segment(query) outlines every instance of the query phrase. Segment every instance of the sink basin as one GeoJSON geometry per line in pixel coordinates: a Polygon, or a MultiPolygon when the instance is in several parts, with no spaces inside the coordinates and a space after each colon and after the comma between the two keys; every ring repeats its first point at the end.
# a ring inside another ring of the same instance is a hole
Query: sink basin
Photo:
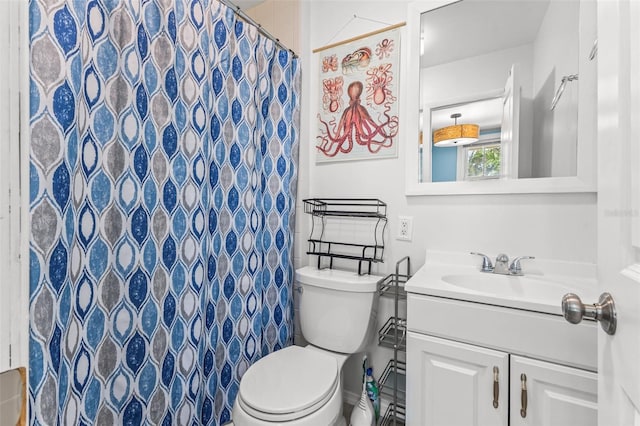
{"type": "Polygon", "coordinates": [[[564,295],[568,293],[577,293],[584,300],[598,300],[595,264],[538,259],[527,264],[524,276],[513,276],[481,272],[479,263],[475,257],[471,259],[468,253],[459,253],[427,251],[427,261],[405,285],[405,291],[414,294],[458,300],[516,309],[556,315],[562,315],[561,302],[564,295]]]}
{"type": "Polygon", "coordinates": [[[447,283],[465,290],[490,295],[512,298],[520,298],[528,300],[551,300],[557,303],[564,294],[575,291],[570,287],[559,282],[536,276],[512,276],[488,273],[477,272],[468,274],[455,274],[443,275],[442,280],[447,283]]]}

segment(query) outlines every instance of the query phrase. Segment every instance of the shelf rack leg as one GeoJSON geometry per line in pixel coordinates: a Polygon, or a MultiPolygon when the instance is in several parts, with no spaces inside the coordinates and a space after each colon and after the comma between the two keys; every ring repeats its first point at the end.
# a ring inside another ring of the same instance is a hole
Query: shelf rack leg
{"type": "MultiPolygon", "coordinates": [[[[398,400],[398,351],[399,347],[398,328],[397,322],[394,331],[394,357],[393,370],[394,374],[393,395],[394,412],[393,421],[393,425],[397,426],[398,400]]],[[[398,323],[399,294],[400,266],[402,262],[406,261],[407,264],[406,279],[411,276],[411,268],[410,257],[406,256],[398,261],[396,264],[396,279],[394,287],[394,315],[398,323]]]]}

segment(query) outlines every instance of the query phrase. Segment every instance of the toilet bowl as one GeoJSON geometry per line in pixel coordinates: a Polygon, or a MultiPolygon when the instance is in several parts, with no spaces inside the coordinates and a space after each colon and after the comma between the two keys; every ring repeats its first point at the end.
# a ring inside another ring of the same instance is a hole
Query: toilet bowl
{"type": "Polygon", "coordinates": [[[234,425],[267,425],[282,424],[299,426],[338,425],[342,424],[342,402],[341,368],[347,358],[346,354],[331,354],[313,347],[290,346],[267,356],[256,363],[246,372],[242,379],[239,392],[233,410],[234,425]]]}
{"type": "Polygon", "coordinates": [[[280,424],[294,426],[346,425],[342,412],[342,368],[350,354],[363,351],[374,332],[376,310],[377,284],[382,277],[368,275],[360,276],[351,272],[335,270],[319,270],[310,266],[296,270],[296,286],[300,286],[300,323],[303,336],[310,343],[307,347],[291,346],[268,355],[255,363],[247,370],[242,378],[232,413],[233,424],[237,426],[272,426],[280,424]]]}

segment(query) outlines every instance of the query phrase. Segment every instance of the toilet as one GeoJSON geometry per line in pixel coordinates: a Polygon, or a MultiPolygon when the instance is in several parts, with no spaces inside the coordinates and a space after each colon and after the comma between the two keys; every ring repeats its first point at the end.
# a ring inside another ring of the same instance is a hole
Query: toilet
{"type": "MultiPolygon", "coordinates": [[[[253,364],[243,375],[232,413],[233,425],[238,426],[272,426],[281,424],[292,426],[347,425],[342,413],[342,367],[350,355],[364,350],[374,334],[377,309],[377,284],[382,277],[332,269],[319,269],[309,266],[296,270],[294,289],[298,289],[300,323],[302,334],[309,343],[307,347],[291,346],[270,354],[253,364]]],[[[360,375],[360,371],[348,373],[360,375]]]]}

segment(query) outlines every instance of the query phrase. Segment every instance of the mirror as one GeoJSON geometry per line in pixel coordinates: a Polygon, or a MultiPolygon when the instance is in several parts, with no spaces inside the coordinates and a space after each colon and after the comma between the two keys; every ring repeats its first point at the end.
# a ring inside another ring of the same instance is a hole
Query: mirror
{"type": "Polygon", "coordinates": [[[418,81],[419,93],[409,92],[407,167],[407,194],[558,192],[595,192],[596,59],[589,59],[596,37],[594,0],[464,0],[459,2],[441,1],[419,1],[409,4],[408,27],[408,62],[410,81],[418,81]]]}

